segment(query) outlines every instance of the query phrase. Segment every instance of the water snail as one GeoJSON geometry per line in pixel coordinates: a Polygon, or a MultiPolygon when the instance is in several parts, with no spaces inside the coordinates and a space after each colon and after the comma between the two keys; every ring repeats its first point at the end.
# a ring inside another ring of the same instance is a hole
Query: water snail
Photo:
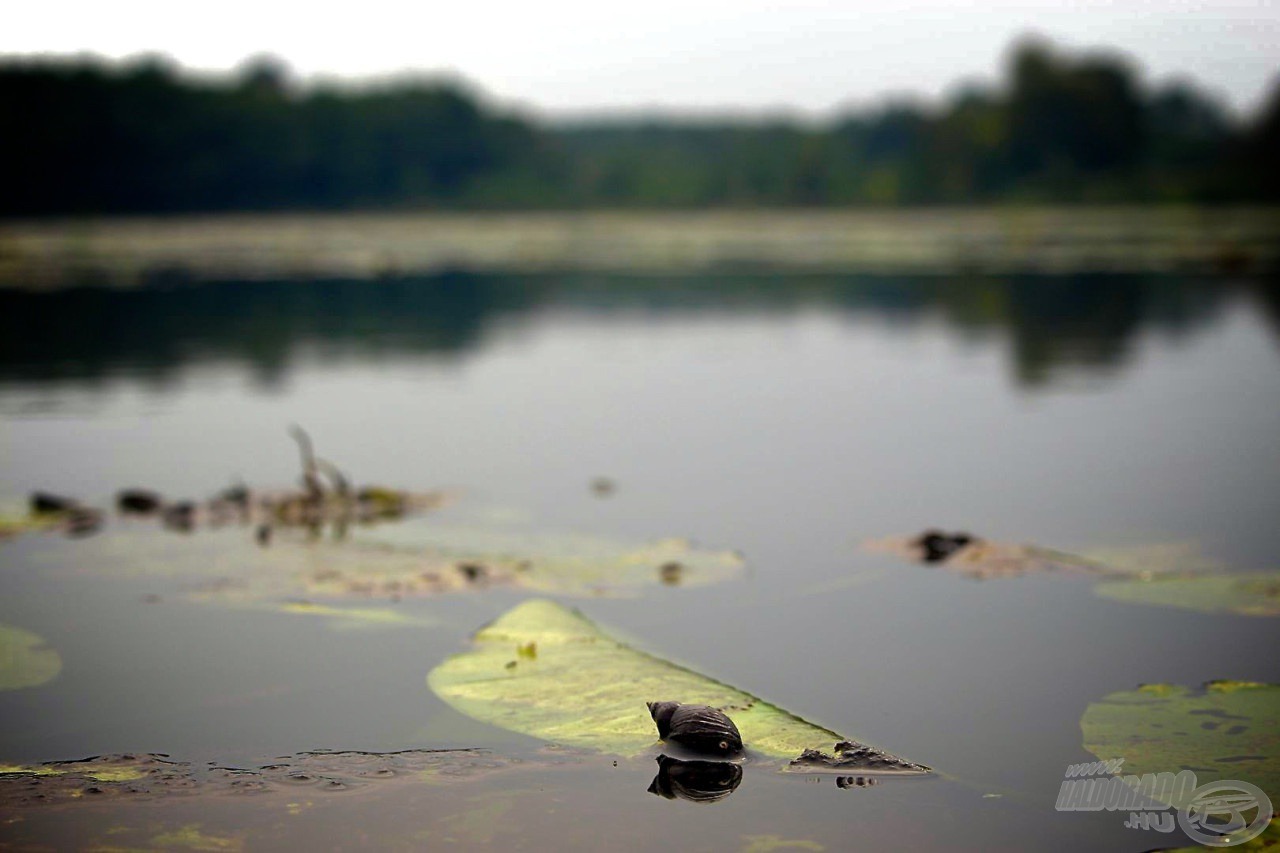
{"type": "Polygon", "coordinates": [[[728,756],[743,752],[743,743],[737,727],[724,712],[716,708],[699,704],[684,704],[668,701],[647,703],[661,739],[698,753],[720,756],[728,756]]]}

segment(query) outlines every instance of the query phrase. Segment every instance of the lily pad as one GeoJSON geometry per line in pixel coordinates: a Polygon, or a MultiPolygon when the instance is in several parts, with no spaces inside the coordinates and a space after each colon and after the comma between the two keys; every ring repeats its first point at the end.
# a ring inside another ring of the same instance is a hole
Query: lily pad
{"type": "MultiPolygon", "coordinates": [[[[1256,853],[1260,851],[1273,851],[1280,850],[1280,818],[1273,818],[1268,824],[1267,828],[1258,836],[1240,844],[1232,845],[1231,850],[1235,853],[1256,853]]],[[[1186,847],[1162,849],[1158,853],[1202,853],[1206,848],[1200,845],[1190,847],[1186,847]]]]}
{"type": "Polygon", "coordinates": [[[328,620],[330,625],[337,630],[362,630],[386,628],[419,627],[431,626],[435,623],[427,618],[413,615],[391,608],[367,608],[337,607],[305,601],[290,601],[279,604],[275,609],[280,612],[289,614],[318,617],[328,620]]]}
{"type": "Polygon", "coordinates": [[[1198,688],[1167,684],[1144,685],[1135,690],[1117,692],[1089,705],[1081,720],[1084,747],[1100,759],[1124,758],[1124,776],[1193,770],[1200,785],[1220,780],[1238,780],[1258,786],[1275,801],[1280,801],[1280,685],[1216,680],[1198,688]]]}
{"type": "Polygon", "coordinates": [[[1255,573],[1158,577],[1101,583],[1094,587],[1095,593],[1105,598],[1128,603],[1175,607],[1209,613],[1227,613],[1251,616],[1280,616],[1280,573],[1255,573]]]}
{"type": "Polygon", "coordinates": [[[315,557],[330,564],[313,569],[305,581],[309,595],[340,597],[355,595],[419,595],[495,586],[510,586],[572,596],[626,595],[656,584],[699,586],[730,579],[742,573],[745,561],[734,551],[700,549],[685,539],[671,538],[642,544],[589,535],[489,528],[480,526],[418,524],[370,533],[348,545],[348,554],[315,557]]]}
{"type": "Polygon", "coordinates": [[[55,678],[62,669],[62,660],[57,651],[50,647],[44,639],[33,633],[19,628],[0,624],[0,690],[15,689],[38,686],[55,678]]]}
{"type": "Polygon", "coordinates": [[[451,525],[418,520],[393,526],[351,529],[345,539],[308,535],[302,531],[278,529],[265,548],[255,543],[246,529],[237,527],[195,536],[180,536],[142,528],[112,530],[95,544],[100,556],[93,564],[93,574],[186,578],[197,582],[196,598],[246,603],[304,599],[334,603],[346,600],[418,598],[495,588],[520,588],[580,597],[628,596],[659,585],[702,586],[740,577],[746,564],[734,551],[699,548],[684,539],[664,539],[648,543],[569,533],[556,534],[505,525],[492,529],[479,525],[451,525]]]}
{"type": "Polygon", "coordinates": [[[1224,571],[1227,566],[1220,560],[1205,554],[1197,540],[1180,540],[1119,547],[1094,548],[1083,552],[1082,557],[1091,563],[1106,568],[1106,573],[1136,577],[1182,573],[1210,573],[1224,571]]]}
{"type": "MultiPolygon", "coordinates": [[[[775,758],[796,758],[809,749],[828,749],[848,738],[808,722],[758,698],[661,659],[630,648],[614,640],[579,613],[549,600],[531,600],[520,604],[474,635],[475,648],[447,659],[429,674],[428,683],[434,692],[455,709],[478,720],[561,744],[623,755],[636,755],[657,743],[656,730],[645,703],[651,700],[670,700],[711,705],[731,715],[749,751],[775,758]],[[534,658],[520,657],[518,648],[537,648],[534,658]]],[[[929,769],[880,752],[884,762],[881,771],[923,773],[929,769]]]]}

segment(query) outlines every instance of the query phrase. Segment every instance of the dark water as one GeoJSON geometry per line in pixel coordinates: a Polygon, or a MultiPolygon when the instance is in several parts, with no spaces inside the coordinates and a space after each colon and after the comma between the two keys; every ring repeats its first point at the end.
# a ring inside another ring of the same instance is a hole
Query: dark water
{"type": "MultiPolygon", "coordinates": [[[[651,761],[495,776],[439,792],[405,788],[332,797],[324,813],[281,829],[257,812],[221,800],[200,819],[247,831],[250,845],[374,842],[410,846],[443,840],[454,820],[477,825],[454,840],[507,847],[609,846],[733,849],[783,840],[842,847],[1150,849],[1169,837],[1123,829],[1121,814],[1057,814],[1052,807],[1067,764],[1089,760],[1078,720],[1089,702],[1145,682],[1280,681],[1276,622],[1125,605],[1093,596],[1088,579],[1053,575],[978,583],[859,550],[863,540],[939,526],[1068,550],[1152,543],[1190,543],[1236,570],[1275,569],[1280,507],[1280,300],[1272,283],[1167,279],[496,279],[456,276],[422,281],[215,284],[129,292],[0,293],[0,461],[6,498],[45,488],[104,505],[125,484],[202,498],[239,476],[258,485],[291,483],[297,456],[284,428],[297,422],[355,479],[414,488],[457,487],[457,517],[516,517],[540,527],[638,539],[684,536],[746,555],[748,577],[712,587],[651,589],[634,598],[565,599],[636,645],[767,698],[806,717],[945,771],[946,779],[891,782],[860,791],[748,771],[739,791],[710,807],[649,796],[651,761]],[[602,500],[588,486],[600,474],[617,481],[617,493],[602,500]]],[[[252,766],[301,750],[485,747],[505,755],[534,755],[542,743],[461,717],[430,694],[423,677],[480,626],[527,596],[507,590],[397,603],[430,627],[342,633],[318,621],[186,601],[182,573],[94,571],[128,562],[130,528],[117,525],[85,541],[30,536],[0,545],[0,620],[41,634],[64,658],[62,675],[43,687],[0,692],[0,765],[133,751],[252,766]]],[[[68,817],[32,810],[21,836],[85,843],[68,817]]],[[[213,548],[236,530],[192,535],[191,547],[213,548]]],[[[146,820],[117,805],[111,820],[146,820]]]]}

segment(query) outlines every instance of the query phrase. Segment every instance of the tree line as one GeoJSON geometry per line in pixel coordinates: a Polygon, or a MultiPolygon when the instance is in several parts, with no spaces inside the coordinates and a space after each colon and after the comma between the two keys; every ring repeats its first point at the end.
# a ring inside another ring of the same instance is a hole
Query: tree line
{"type": "Polygon", "coordinates": [[[161,58],[112,65],[91,60],[6,61],[0,64],[0,216],[269,210],[627,208],[887,205],[992,202],[1264,202],[1280,200],[1280,80],[1256,114],[1242,118],[1187,81],[1145,88],[1136,70],[1121,58],[1104,53],[1064,54],[1043,41],[1018,45],[997,86],[968,86],[939,107],[901,101],[816,124],[790,120],[636,118],[556,124],[491,106],[460,82],[405,78],[359,88],[334,84],[296,85],[280,61],[260,57],[226,80],[194,79],[161,58]]]}

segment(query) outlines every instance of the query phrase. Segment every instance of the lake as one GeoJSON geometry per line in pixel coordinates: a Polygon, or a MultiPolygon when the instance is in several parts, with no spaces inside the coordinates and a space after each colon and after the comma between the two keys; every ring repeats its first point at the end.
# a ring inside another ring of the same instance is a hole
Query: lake
{"type": "Polygon", "coordinates": [[[287,534],[261,550],[247,526],[167,532],[152,520],[109,517],[92,537],[29,533],[0,542],[0,623],[34,633],[61,657],[61,672],[45,683],[0,692],[0,766],[157,752],[180,764],[183,783],[130,792],[0,793],[0,845],[225,849],[463,846],[652,849],[1090,849],[1135,851],[1186,845],[1185,836],[1124,828],[1126,813],[1055,810],[1067,766],[1096,759],[1082,744],[1081,715],[1107,695],[1159,682],[1196,687],[1215,678],[1280,683],[1278,619],[1137,604],[1100,597],[1089,574],[1051,571],[982,581],[866,547],[866,542],[938,528],[1081,555],[1138,554],[1151,570],[1274,571],[1280,506],[1280,291],[1270,279],[1162,275],[978,276],[752,275],[448,274],[363,280],[158,282],[138,289],[0,290],[0,495],[17,514],[32,491],[64,494],[105,510],[125,486],[200,501],[240,480],[255,487],[290,487],[300,475],[293,423],[353,481],[448,495],[441,509],[355,533],[349,543],[287,534]],[[749,757],[739,786],[710,804],[652,795],[657,747],[636,758],[577,749],[459,713],[425,679],[485,624],[535,596],[565,603],[629,645],[758,696],[815,723],[937,769],[933,775],[845,785],[843,775],[780,773],[749,757]],[[256,555],[406,547],[450,529],[642,543],[681,537],[708,551],[740,553],[742,569],[714,583],[642,583],[622,589],[484,584],[439,595],[374,594],[333,604],[398,614],[389,624],[349,625],[318,610],[314,591],[258,586],[256,555]],[[316,750],[400,754],[341,759],[316,750]],[[281,777],[275,765],[312,769],[281,777]]]}

